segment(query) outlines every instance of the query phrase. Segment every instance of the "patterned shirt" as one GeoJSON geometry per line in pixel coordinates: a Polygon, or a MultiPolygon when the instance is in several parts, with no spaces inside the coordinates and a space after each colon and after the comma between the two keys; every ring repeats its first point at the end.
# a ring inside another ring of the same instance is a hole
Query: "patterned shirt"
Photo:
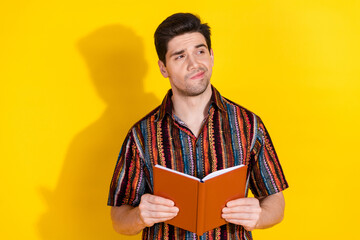
{"type": "MultiPolygon", "coordinates": [[[[132,127],[127,135],[120,152],[111,183],[108,201],[108,206],[120,206],[125,204],[138,207],[142,195],[146,193],[152,193],[152,167],[157,164],[200,178],[204,177],[214,171],[242,164],[248,165],[249,186],[255,197],[265,196],[279,192],[287,188],[288,186],[280,164],[269,135],[262,121],[257,115],[221,96],[216,89],[212,86],[212,95],[208,112],[208,116],[204,119],[202,127],[197,138],[184,123],[172,113],[171,90],[166,95],[161,105],[156,108],[132,127]]],[[[143,229],[143,239],[196,239],[196,234],[163,222],[143,229]]],[[[199,239],[252,239],[251,232],[247,231],[240,225],[228,223],[203,234],[199,239]]]]}

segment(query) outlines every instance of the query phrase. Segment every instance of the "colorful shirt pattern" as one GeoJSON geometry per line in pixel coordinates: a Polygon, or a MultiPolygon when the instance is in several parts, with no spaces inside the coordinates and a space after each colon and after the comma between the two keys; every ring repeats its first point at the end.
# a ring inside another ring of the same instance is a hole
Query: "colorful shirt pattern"
{"type": "MultiPolygon", "coordinates": [[[[125,204],[138,207],[142,195],[146,193],[152,193],[152,166],[158,164],[200,178],[204,177],[214,171],[242,164],[249,166],[249,186],[255,197],[265,196],[279,192],[286,189],[288,185],[269,135],[262,121],[257,115],[221,96],[216,89],[212,86],[212,95],[208,115],[205,119],[198,137],[194,135],[184,122],[172,113],[171,90],[166,95],[161,105],[155,109],[133,126],[125,139],[118,158],[111,183],[108,201],[108,206],[120,206],[125,204]]],[[[143,239],[196,239],[196,234],[165,223],[159,223],[143,230],[143,239]]],[[[242,226],[229,223],[202,234],[201,239],[252,239],[251,232],[245,230],[242,226]]]]}

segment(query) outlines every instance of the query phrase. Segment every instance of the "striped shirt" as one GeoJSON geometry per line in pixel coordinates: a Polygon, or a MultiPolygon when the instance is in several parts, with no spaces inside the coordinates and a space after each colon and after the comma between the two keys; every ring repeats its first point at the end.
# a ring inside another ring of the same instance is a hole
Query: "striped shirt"
{"type": "MultiPolygon", "coordinates": [[[[200,178],[204,177],[214,171],[242,164],[249,166],[249,187],[255,197],[265,196],[279,192],[287,188],[288,186],[276,153],[269,135],[262,121],[257,115],[221,96],[216,89],[212,86],[212,95],[207,115],[197,138],[184,123],[172,113],[171,89],[167,94],[161,104],[133,126],[128,133],[120,152],[111,183],[108,201],[108,206],[120,206],[125,204],[138,207],[142,195],[146,193],[152,193],[152,166],[158,164],[200,178]]],[[[196,234],[165,223],[158,223],[143,230],[143,239],[196,239],[196,234]]],[[[242,226],[229,223],[202,234],[201,239],[252,239],[251,232],[245,230],[242,226]]]]}

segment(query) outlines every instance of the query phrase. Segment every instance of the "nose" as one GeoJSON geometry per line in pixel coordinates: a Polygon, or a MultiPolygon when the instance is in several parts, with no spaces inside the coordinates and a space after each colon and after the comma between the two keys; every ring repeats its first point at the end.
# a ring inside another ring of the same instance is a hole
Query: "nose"
{"type": "Polygon", "coordinates": [[[198,63],[196,57],[192,55],[189,55],[187,61],[188,59],[188,67],[187,67],[189,71],[196,69],[198,67],[198,63]]]}

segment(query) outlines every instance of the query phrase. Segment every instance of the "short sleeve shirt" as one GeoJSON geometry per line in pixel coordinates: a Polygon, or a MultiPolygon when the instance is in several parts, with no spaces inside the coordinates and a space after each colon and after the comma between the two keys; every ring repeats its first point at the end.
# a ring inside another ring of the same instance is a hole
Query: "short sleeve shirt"
{"type": "MultiPolygon", "coordinates": [[[[153,110],[130,129],[123,144],[117,161],[111,183],[108,200],[108,206],[130,205],[135,207],[139,205],[142,195],[146,193],[153,193],[153,187],[152,167],[157,164],[200,178],[204,177],[212,172],[241,164],[248,165],[249,173],[249,187],[256,198],[281,192],[288,187],[284,174],[268,132],[260,118],[255,114],[235,103],[221,96],[216,89],[212,86],[212,95],[207,117],[205,118],[199,135],[196,137],[181,119],[172,114],[171,89],[167,94],[160,106],[153,110]]],[[[163,222],[143,229],[143,239],[196,239],[196,234],[163,222]]],[[[251,232],[247,231],[240,225],[228,223],[203,234],[199,239],[252,239],[251,232]]]]}

